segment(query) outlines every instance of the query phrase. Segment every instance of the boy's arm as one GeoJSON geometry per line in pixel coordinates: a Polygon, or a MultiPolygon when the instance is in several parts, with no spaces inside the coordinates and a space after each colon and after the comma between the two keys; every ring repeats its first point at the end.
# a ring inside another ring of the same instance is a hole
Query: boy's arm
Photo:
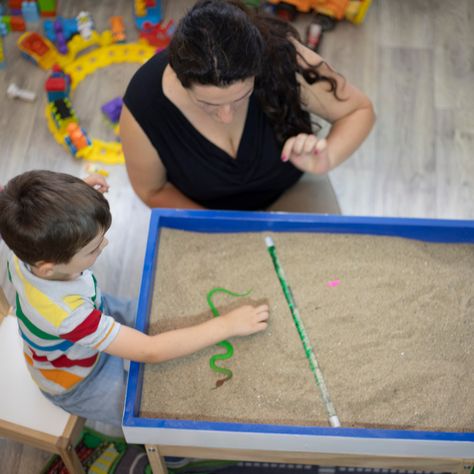
{"type": "Polygon", "coordinates": [[[151,336],[129,327],[122,326],[117,336],[107,348],[105,352],[122,358],[139,362],[153,363],[165,361],[188,355],[233,336],[245,336],[266,329],[269,315],[268,306],[264,305],[256,306],[246,305],[217,318],[213,318],[203,323],[193,326],[166,332],[151,336]]]}
{"type": "Polygon", "coordinates": [[[93,187],[100,192],[103,193],[107,192],[109,190],[109,186],[106,180],[102,175],[95,173],[93,173],[86,177],[84,180],[89,186],[93,187]]]}

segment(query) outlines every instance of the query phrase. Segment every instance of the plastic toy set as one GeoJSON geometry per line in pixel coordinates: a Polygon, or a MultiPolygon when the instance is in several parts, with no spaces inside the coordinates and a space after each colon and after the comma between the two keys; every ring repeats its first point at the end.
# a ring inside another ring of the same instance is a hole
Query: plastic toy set
{"type": "MultiPolygon", "coordinates": [[[[41,17],[56,17],[43,20],[43,35],[35,31],[25,31],[16,42],[23,56],[45,70],[50,72],[45,84],[48,103],[45,110],[48,126],[54,138],[68,150],[75,158],[112,164],[125,162],[119,141],[106,142],[91,138],[80,124],[72,105],[71,94],[80,82],[98,69],[114,64],[126,62],[145,63],[154,53],[168,46],[174,31],[173,19],[163,24],[160,0],[133,0],[133,15],[140,39],[137,43],[127,43],[123,18],[119,16],[112,16],[109,21],[111,28],[100,33],[96,30],[91,14],[82,10],[74,19],[56,16],[56,0],[40,0],[32,1],[8,0],[8,17],[0,4],[0,69],[6,65],[1,35],[6,35],[10,30],[24,31],[28,23],[38,22],[41,17]]],[[[283,2],[271,0],[264,5],[272,8],[276,14],[314,11],[317,15],[336,20],[345,18],[355,23],[362,21],[372,0],[287,0],[283,2]]],[[[119,97],[102,106],[102,113],[118,137],[118,121],[122,105],[119,97]]],[[[318,48],[322,33],[328,27],[312,24],[308,31],[307,44],[314,49],[318,48]]],[[[12,83],[7,96],[24,100],[35,100],[36,94],[19,88],[12,83]]],[[[247,2],[258,8],[263,2],[247,2]]]]}
{"type": "MultiPolygon", "coordinates": [[[[87,12],[81,12],[74,18],[59,17],[45,20],[43,24],[44,35],[37,32],[24,32],[16,42],[23,56],[45,70],[49,71],[49,75],[45,82],[45,89],[48,101],[45,111],[48,127],[56,141],[64,146],[75,158],[91,161],[99,161],[106,164],[119,164],[124,162],[121,145],[118,141],[108,142],[90,138],[87,132],[80,124],[72,104],[71,95],[74,90],[83,79],[97,70],[113,64],[128,62],[144,63],[159,49],[166,47],[171,38],[173,21],[169,21],[165,27],[161,26],[159,5],[154,2],[154,16],[145,15],[143,25],[147,28],[138,43],[126,43],[125,29],[123,19],[117,15],[110,18],[111,30],[106,30],[100,33],[96,31],[92,16],[87,12]]],[[[120,97],[102,106],[102,113],[118,137],[118,122],[122,105],[120,97]]]]}
{"type": "Polygon", "coordinates": [[[8,32],[13,31],[25,31],[29,24],[34,24],[38,23],[41,17],[48,17],[56,15],[56,0],[31,0],[27,1],[23,0],[7,0],[5,8],[0,4],[0,33],[4,35],[8,32]]]}

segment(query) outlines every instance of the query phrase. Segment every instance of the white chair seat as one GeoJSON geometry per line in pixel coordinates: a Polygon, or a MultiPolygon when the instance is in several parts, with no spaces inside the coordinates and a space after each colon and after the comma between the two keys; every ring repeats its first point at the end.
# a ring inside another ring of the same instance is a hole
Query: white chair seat
{"type": "Polygon", "coordinates": [[[29,373],[23,356],[22,341],[19,334],[17,318],[13,316],[6,316],[0,326],[0,373],[4,389],[0,391],[0,419],[6,421],[24,426],[31,429],[44,432],[56,436],[62,436],[71,415],[53,404],[43,396],[29,373]]]}
{"type": "MultiPolygon", "coordinates": [[[[84,470],[73,447],[75,441],[79,438],[85,420],[70,414],[61,409],[45,398],[29,374],[23,354],[22,341],[19,333],[17,317],[9,315],[3,316],[3,309],[0,313],[0,378],[2,382],[2,388],[0,392],[0,435],[60,455],[71,474],[83,474],[84,470]]],[[[0,288],[0,300],[5,301],[3,292],[0,288]]]]}

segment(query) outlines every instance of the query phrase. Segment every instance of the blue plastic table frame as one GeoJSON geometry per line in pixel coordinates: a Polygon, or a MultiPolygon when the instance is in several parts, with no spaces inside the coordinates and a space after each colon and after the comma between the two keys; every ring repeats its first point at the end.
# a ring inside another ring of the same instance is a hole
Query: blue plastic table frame
{"type": "MultiPolygon", "coordinates": [[[[128,381],[122,429],[128,442],[144,444],[149,448],[154,445],[158,453],[169,455],[192,455],[218,458],[297,462],[326,462],[334,464],[371,467],[451,469],[451,472],[469,472],[474,462],[474,433],[348,428],[334,428],[322,426],[292,426],[143,418],[139,416],[143,373],[143,364],[131,363],[128,381]]],[[[474,221],[334,216],[323,215],[251,212],[158,210],[152,210],[137,315],[136,328],[146,333],[152,296],[161,228],[166,228],[209,233],[270,232],[306,232],[360,234],[395,236],[431,242],[450,243],[474,243],[474,221]]],[[[266,248],[262,238],[262,252],[266,248]]]]}

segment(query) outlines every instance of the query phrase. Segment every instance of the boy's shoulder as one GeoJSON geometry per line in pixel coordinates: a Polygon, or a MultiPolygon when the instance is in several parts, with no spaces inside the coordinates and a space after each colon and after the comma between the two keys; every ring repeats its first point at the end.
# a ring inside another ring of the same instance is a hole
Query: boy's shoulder
{"type": "Polygon", "coordinates": [[[23,288],[27,291],[34,291],[33,288],[47,295],[62,299],[64,295],[79,294],[90,295],[92,289],[94,293],[97,291],[97,282],[91,270],[85,270],[79,277],[72,280],[51,280],[39,277],[32,272],[30,267],[22,261],[11,251],[7,261],[7,266],[8,276],[11,282],[16,289],[23,288]]]}

